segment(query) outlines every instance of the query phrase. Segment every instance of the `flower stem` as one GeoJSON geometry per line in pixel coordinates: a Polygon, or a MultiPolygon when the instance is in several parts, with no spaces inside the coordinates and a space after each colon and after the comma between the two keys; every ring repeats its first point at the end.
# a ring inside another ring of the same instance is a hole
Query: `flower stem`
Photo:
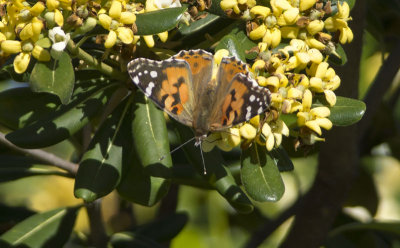
{"type": "Polygon", "coordinates": [[[74,42],[70,40],[67,45],[67,47],[71,55],[75,56],[87,63],[89,65],[95,68],[101,72],[102,73],[120,81],[125,82],[128,78],[126,73],[123,73],[108,65],[100,61],[89,54],[82,49],[76,46],[74,42]]]}

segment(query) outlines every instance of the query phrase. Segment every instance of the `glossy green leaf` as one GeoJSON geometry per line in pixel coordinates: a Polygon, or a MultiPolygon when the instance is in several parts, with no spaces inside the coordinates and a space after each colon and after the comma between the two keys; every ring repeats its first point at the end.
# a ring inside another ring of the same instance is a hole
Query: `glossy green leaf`
{"type": "Polygon", "coordinates": [[[36,62],[30,77],[30,83],[31,89],[35,92],[46,92],[57,95],[60,99],[63,104],[67,104],[69,101],[73,92],[74,84],[75,81],[74,76],[74,71],[70,56],[64,51],[58,60],[52,60],[48,62],[36,62]]]}
{"type": "Polygon", "coordinates": [[[19,88],[15,88],[0,92],[0,106],[2,106],[0,109],[0,123],[14,130],[21,128],[47,115],[56,109],[59,104],[60,104],[59,100],[56,96],[46,93],[36,93],[32,92],[30,88],[24,87],[19,88]]]}
{"type": "MultiPolygon", "coordinates": [[[[253,206],[247,196],[237,184],[233,176],[227,167],[224,166],[224,161],[220,152],[217,148],[208,153],[204,153],[203,152],[206,170],[206,176],[204,173],[203,164],[199,147],[195,147],[192,142],[183,147],[187,158],[191,165],[191,166],[195,166],[199,174],[203,174],[204,179],[224,197],[238,212],[244,213],[248,213],[253,210],[253,206]]],[[[181,143],[193,138],[193,132],[187,127],[175,122],[176,131],[180,137],[181,143]]]]}
{"type": "Polygon", "coordinates": [[[132,113],[130,114],[133,118],[131,129],[134,147],[132,151],[128,151],[131,158],[129,161],[135,161],[123,165],[123,178],[117,189],[120,195],[132,202],[147,206],[151,206],[157,203],[168,191],[170,183],[170,169],[172,166],[172,161],[169,152],[169,147],[167,131],[163,112],[160,110],[148,99],[141,92],[137,91],[135,95],[135,102],[132,113]],[[162,156],[166,157],[160,161],[162,156]]]}
{"type": "Polygon", "coordinates": [[[107,118],[96,133],[82,159],[76,176],[74,193],[77,198],[81,198],[86,202],[91,202],[99,198],[108,194],[115,189],[119,182],[121,177],[123,150],[126,149],[130,152],[130,143],[125,138],[128,133],[131,120],[130,116],[131,98],[128,98],[120,103],[116,109],[107,118]]]}
{"type": "Polygon", "coordinates": [[[23,178],[31,176],[42,175],[54,175],[67,176],[68,174],[56,169],[52,166],[42,165],[36,161],[30,158],[21,156],[12,156],[2,155],[0,162],[0,182],[6,182],[23,178]]]}
{"type": "Polygon", "coordinates": [[[400,222],[396,221],[398,222],[382,222],[360,223],[352,223],[343,225],[333,230],[329,233],[329,237],[332,237],[345,232],[363,230],[369,230],[385,232],[392,233],[398,235],[400,235],[400,222]]]}
{"type": "Polygon", "coordinates": [[[265,146],[257,145],[253,143],[253,145],[242,152],[242,161],[241,176],[242,182],[246,191],[251,198],[257,201],[263,202],[268,201],[278,201],[283,195],[285,188],[279,171],[276,162],[267,152],[265,146]]]}
{"type": "Polygon", "coordinates": [[[187,7],[178,7],[176,8],[168,8],[160,10],[148,12],[136,15],[136,25],[138,30],[135,35],[152,35],[160,33],[171,30],[177,26],[184,12],[186,11],[187,7]]]}
{"type": "MultiPolygon", "coordinates": [[[[351,125],[358,122],[362,117],[366,111],[366,107],[365,103],[359,100],[343,97],[337,96],[337,100],[336,104],[332,107],[330,107],[331,114],[329,118],[335,126],[346,126],[351,125]]],[[[323,96],[317,97],[317,102],[312,107],[325,106],[330,106],[325,101],[323,96]]]]}
{"type": "Polygon", "coordinates": [[[18,247],[41,248],[45,248],[62,247],[68,239],[72,231],[79,208],[61,208],[34,215],[19,223],[0,237],[0,247],[18,247]]]}
{"type": "Polygon", "coordinates": [[[68,105],[62,105],[50,114],[45,116],[34,123],[17,130],[6,135],[6,138],[11,142],[18,146],[25,148],[40,148],[50,146],[60,142],[68,138],[88,123],[89,119],[97,114],[105,105],[115,90],[117,84],[112,85],[104,85],[94,86],[87,88],[78,88],[77,91],[72,100],[68,105]]]}
{"type": "Polygon", "coordinates": [[[339,43],[336,48],[336,53],[338,54],[330,54],[329,57],[328,61],[334,64],[339,65],[343,65],[347,63],[347,56],[345,51],[341,45],[339,43]]]}
{"type": "Polygon", "coordinates": [[[241,45],[235,36],[231,34],[228,34],[221,39],[217,46],[215,50],[226,49],[228,50],[231,56],[234,56],[238,58],[243,61],[245,61],[246,57],[245,51],[244,50],[241,46],[241,45]]]}
{"type": "Polygon", "coordinates": [[[113,247],[138,247],[133,245],[139,242],[143,242],[148,244],[152,242],[145,242],[148,241],[163,243],[170,241],[179,234],[184,227],[188,221],[188,215],[185,213],[175,213],[171,215],[159,220],[157,220],[135,228],[134,232],[128,232],[118,233],[114,234],[111,238],[111,242],[113,245],[113,247]]]}
{"type": "Polygon", "coordinates": [[[220,4],[220,2],[223,0],[213,0],[211,1],[211,5],[210,7],[207,11],[213,14],[220,16],[222,16],[226,17],[226,16],[225,12],[221,9],[220,4]]]}
{"type": "Polygon", "coordinates": [[[283,147],[279,146],[281,147],[276,148],[269,152],[269,154],[271,157],[271,158],[275,160],[275,164],[277,165],[280,172],[291,171],[295,170],[294,169],[294,165],[289,156],[283,147]]]}
{"type": "Polygon", "coordinates": [[[179,29],[180,33],[183,35],[189,35],[199,31],[205,28],[210,25],[216,21],[220,18],[218,15],[216,15],[209,13],[206,17],[193,22],[189,25],[183,24],[179,29]]]}

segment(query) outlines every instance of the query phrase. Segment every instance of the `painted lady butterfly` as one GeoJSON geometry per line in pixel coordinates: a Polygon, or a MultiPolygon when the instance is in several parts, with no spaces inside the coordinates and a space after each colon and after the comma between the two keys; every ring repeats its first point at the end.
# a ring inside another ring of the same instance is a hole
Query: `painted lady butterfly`
{"type": "Polygon", "coordinates": [[[261,87],[249,75],[246,65],[234,57],[224,57],[214,75],[213,70],[213,55],[203,50],[182,51],[169,59],[161,61],[155,61],[143,58],[134,59],[128,65],[128,71],[134,83],[148,97],[173,118],[181,123],[194,128],[196,139],[196,146],[200,144],[210,132],[219,131],[248,120],[262,113],[269,107],[271,99],[269,90],[261,87]]]}

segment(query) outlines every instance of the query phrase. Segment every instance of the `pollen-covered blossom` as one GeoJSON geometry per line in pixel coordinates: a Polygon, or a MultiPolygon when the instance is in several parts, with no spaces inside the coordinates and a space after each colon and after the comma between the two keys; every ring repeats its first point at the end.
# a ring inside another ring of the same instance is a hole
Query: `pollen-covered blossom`
{"type": "Polygon", "coordinates": [[[114,46],[118,40],[125,44],[129,44],[133,43],[137,41],[137,39],[134,39],[133,29],[126,26],[127,25],[132,25],[136,20],[136,16],[133,11],[136,8],[118,0],[114,0],[108,2],[98,13],[99,22],[103,27],[105,29],[110,31],[104,44],[105,48],[110,48],[114,46]]]}

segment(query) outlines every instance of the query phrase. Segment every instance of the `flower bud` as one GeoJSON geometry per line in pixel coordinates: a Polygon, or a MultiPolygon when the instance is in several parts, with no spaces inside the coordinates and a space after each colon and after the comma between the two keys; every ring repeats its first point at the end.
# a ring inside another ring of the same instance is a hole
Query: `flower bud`
{"type": "Polygon", "coordinates": [[[257,60],[252,66],[252,70],[254,71],[262,69],[265,67],[265,61],[261,60],[257,60]]]}
{"type": "Polygon", "coordinates": [[[12,40],[3,40],[5,41],[1,42],[1,48],[3,52],[10,54],[20,53],[22,50],[21,46],[21,42],[20,41],[12,40]]]}
{"type": "Polygon", "coordinates": [[[133,24],[136,20],[136,15],[132,12],[123,12],[122,11],[121,16],[119,21],[124,24],[133,24]]]}
{"type": "Polygon", "coordinates": [[[21,53],[17,55],[14,59],[13,66],[14,64],[14,69],[16,73],[21,74],[25,72],[29,64],[30,60],[30,54],[28,53],[21,52],[21,53]]]}
{"type": "Polygon", "coordinates": [[[319,32],[323,30],[324,26],[324,22],[320,20],[313,20],[315,21],[311,21],[307,26],[307,31],[312,35],[314,35],[319,32]]]}
{"type": "Polygon", "coordinates": [[[310,114],[313,116],[317,116],[323,118],[328,117],[330,114],[330,109],[328,107],[322,106],[324,107],[316,107],[310,110],[310,114]]]}
{"type": "Polygon", "coordinates": [[[303,107],[303,111],[306,111],[310,109],[312,104],[312,94],[310,90],[306,89],[303,94],[302,105],[303,107]]]}
{"type": "Polygon", "coordinates": [[[322,79],[317,77],[312,77],[310,80],[310,87],[314,89],[317,92],[323,92],[323,87],[322,89],[323,84],[322,79]]]}
{"type": "Polygon", "coordinates": [[[28,39],[32,37],[34,33],[33,32],[32,23],[28,23],[21,31],[19,34],[20,39],[23,41],[28,39]]]}
{"type": "Polygon", "coordinates": [[[33,17],[34,16],[38,16],[44,11],[45,7],[43,2],[39,2],[39,0],[35,5],[30,8],[30,10],[29,10],[33,17]]]}
{"type": "Polygon", "coordinates": [[[336,103],[336,96],[334,92],[330,90],[324,90],[325,98],[327,102],[328,102],[330,106],[334,106],[336,103]]]}
{"type": "Polygon", "coordinates": [[[260,123],[260,116],[258,115],[256,116],[255,116],[252,118],[251,118],[249,122],[250,122],[250,124],[256,127],[258,127],[260,123]]]}
{"type": "Polygon", "coordinates": [[[109,16],[114,19],[119,19],[121,15],[122,10],[122,6],[121,2],[117,0],[113,0],[111,4],[111,6],[108,13],[109,13],[109,16]]]}
{"type": "Polygon", "coordinates": [[[64,20],[62,13],[57,9],[55,9],[54,12],[54,20],[57,25],[61,27],[63,26],[64,20]]]}
{"type": "Polygon", "coordinates": [[[323,134],[322,133],[322,131],[317,121],[313,120],[314,121],[307,121],[305,124],[306,128],[307,127],[319,135],[323,134]]]}
{"type": "Polygon", "coordinates": [[[307,52],[309,56],[311,61],[314,63],[318,64],[322,62],[323,58],[323,57],[322,53],[317,49],[313,48],[311,50],[310,48],[307,52]]]}
{"type": "Polygon", "coordinates": [[[304,11],[312,7],[313,7],[316,2],[316,0],[300,0],[299,7],[300,11],[304,11]]]}
{"type": "Polygon", "coordinates": [[[110,48],[114,46],[116,42],[117,38],[117,35],[115,31],[111,30],[108,35],[106,40],[104,44],[105,48],[110,48]]]}
{"type": "Polygon", "coordinates": [[[297,8],[291,8],[287,10],[283,13],[283,16],[285,20],[287,25],[291,25],[295,23],[297,20],[299,16],[299,9],[297,8]]]}
{"type": "Polygon", "coordinates": [[[270,12],[270,8],[263,6],[256,6],[252,8],[251,7],[250,14],[253,16],[251,17],[260,16],[263,18],[264,18],[269,15],[271,11],[270,12]]]}
{"type": "Polygon", "coordinates": [[[158,34],[157,35],[160,39],[162,42],[166,42],[168,38],[168,31],[163,32],[158,34]]]}
{"type": "Polygon", "coordinates": [[[39,46],[35,46],[33,50],[32,51],[32,56],[36,58],[39,61],[50,61],[51,57],[49,52],[45,49],[39,46]]]}
{"type": "Polygon", "coordinates": [[[318,66],[316,71],[315,76],[316,77],[323,79],[325,76],[327,72],[329,65],[327,62],[321,62],[318,66]]]}
{"type": "Polygon", "coordinates": [[[310,38],[306,40],[306,42],[311,48],[315,48],[319,50],[323,50],[325,47],[325,45],[321,42],[317,40],[314,38],[310,38]]]}
{"type": "Polygon", "coordinates": [[[266,29],[265,25],[261,25],[255,29],[251,31],[249,35],[250,39],[255,40],[257,40],[263,38],[267,30],[266,29]]]}
{"type": "Polygon", "coordinates": [[[254,139],[257,133],[256,127],[255,129],[251,124],[246,123],[241,127],[240,128],[240,135],[246,139],[254,139]]]}
{"type": "Polygon", "coordinates": [[[263,133],[264,137],[267,137],[272,134],[272,132],[271,127],[267,124],[269,123],[264,123],[263,127],[262,128],[262,135],[263,133]]]}
{"type": "Polygon", "coordinates": [[[220,2],[220,7],[223,8],[221,9],[225,11],[233,8],[234,6],[238,4],[236,0],[224,0],[220,2]]]}
{"type": "Polygon", "coordinates": [[[266,81],[266,86],[271,86],[276,89],[279,87],[279,78],[276,76],[271,76],[267,78],[266,81]]]}
{"type": "Polygon", "coordinates": [[[266,140],[266,147],[267,151],[271,151],[274,147],[275,143],[274,135],[269,135],[266,140]]]}
{"type": "Polygon", "coordinates": [[[155,43],[152,35],[147,35],[143,36],[143,38],[147,46],[150,48],[154,47],[155,43]]]}
{"type": "Polygon", "coordinates": [[[118,35],[118,37],[123,43],[128,44],[132,43],[133,41],[133,31],[131,29],[124,27],[119,27],[116,31],[118,35]]]}
{"type": "Polygon", "coordinates": [[[217,51],[216,52],[214,56],[214,64],[215,62],[218,66],[219,65],[223,57],[225,57],[229,56],[229,51],[225,49],[221,49],[217,51]]]}
{"type": "Polygon", "coordinates": [[[327,118],[318,118],[315,120],[318,124],[318,125],[326,130],[330,130],[331,129],[333,125],[331,121],[327,118]]]}

